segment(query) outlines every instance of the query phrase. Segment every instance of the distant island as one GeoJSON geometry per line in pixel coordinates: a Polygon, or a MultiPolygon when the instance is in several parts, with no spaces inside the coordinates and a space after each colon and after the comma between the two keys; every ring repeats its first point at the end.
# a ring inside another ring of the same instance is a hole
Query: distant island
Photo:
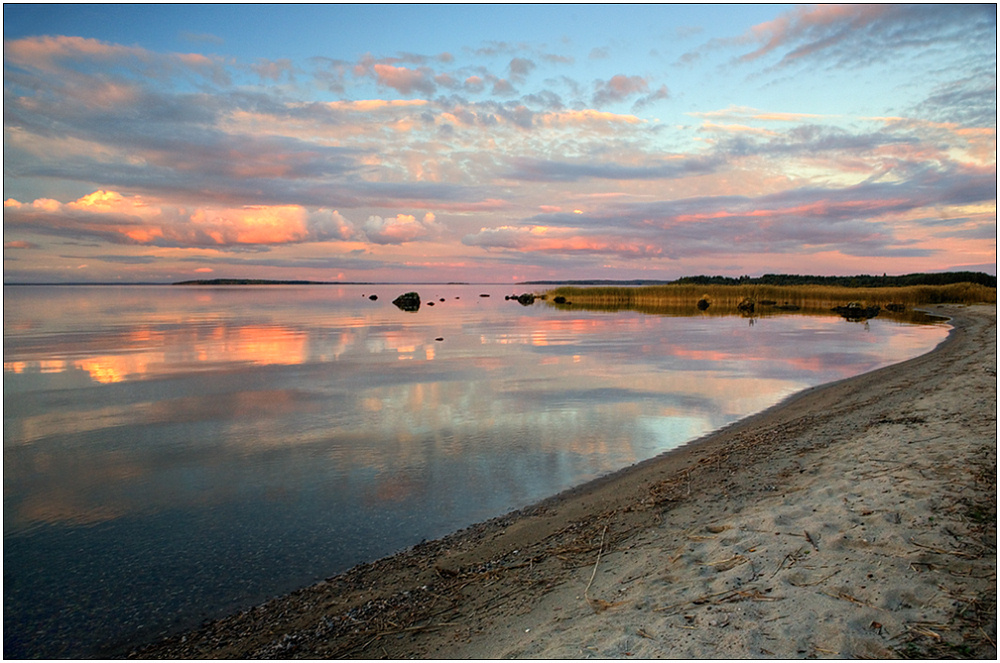
{"type": "Polygon", "coordinates": [[[216,279],[205,279],[189,280],[172,283],[172,285],[185,286],[191,285],[206,286],[253,285],[332,285],[336,282],[311,281],[307,280],[277,280],[255,279],[233,279],[220,278],[216,279]]]}
{"type": "MultiPolygon", "coordinates": [[[[171,285],[182,286],[216,286],[269,285],[411,285],[407,284],[397,284],[381,282],[329,281],[289,280],[247,279],[235,279],[220,278],[216,279],[205,279],[189,280],[172,283],[171,285]]],[[[450,282],[446,285],[470,285],[463,282],[450,282]]]]}
{"type": "MultiPolygon", "coordinates": [[[[816,285],[850,287],[901,287],[921,285],[948,285],[958,283],[970,283],[996,288],[998,277],[981,272],[960,272],[918,273],[894,276],[882,275],[828,276],[768,274],[759,277],[692,276],[671,280],[649,280],[645,279],[615,280],[603,279],[526,281],[513,284],[520,285],[622,286],[675,285],[816,285]]],[[[180,281],[171,285],[190,286],[293,285],[394,285],[386,282],[362,282],[290,280],[243,279],[218,278],[180,281]]],[[[450,282],[446,285],[472,285],[465,282],[450,282]]]]}
{"type": "Polygon", "coordinates": [[[850,287],[902,287],[920,285],[947,285],[966,282],[995,288],[997,284],[997,277],[986,273],[963,271],[959,272],[921,273],[894,276],[882,275],[829,276],[774,274],[766,274],[759,277],[743,276],[739,277],[709,276],[704,275],[683,277],[673,280],[601,280],[595,279],[555,281],[554,280],[521,282],[526,285],[616,286],[681,285],[816,285],[850,287]]]}

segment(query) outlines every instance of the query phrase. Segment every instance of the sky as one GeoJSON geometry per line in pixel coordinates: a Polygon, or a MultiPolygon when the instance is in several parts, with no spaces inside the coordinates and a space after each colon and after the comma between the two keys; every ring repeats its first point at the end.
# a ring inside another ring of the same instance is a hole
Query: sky
{"type": "Polygon", "coordinates": [[[199,278],[246,278],[378,282],[491,282],[584,279],[671,279],[698,274],[735,276],[774,273],[841,275],[973,270],[996,274],[996,5],[574,5],[42,5],[4,5],[4,282],[167,282],[199,278]]]}

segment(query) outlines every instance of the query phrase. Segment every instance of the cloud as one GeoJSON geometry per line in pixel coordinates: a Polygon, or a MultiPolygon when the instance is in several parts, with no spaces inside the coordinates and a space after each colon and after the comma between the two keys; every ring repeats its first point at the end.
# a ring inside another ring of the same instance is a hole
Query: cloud
{"type": "Polygon", "coordinates": [[[536,68],[536,64],[530,60],[519,57],[515,57],[510,62],[508,66],[509,75],[511,80],[517,83],[523,83],[526,77],[536,68]]]}
{"type": "Polygon", "coordinates": [[[384,64],[375,64],[373,67],[377,83],[380,85],[392,88],[403,94],[411,94],[416,91],[426,95],[432,95],[436,89],[433,72],[428,68],[412,69],[384,64]]]}
{"type": "Polygon", "coordinates": [[[5,226],[38,233],[74,238],[91,237],[115,244],[129,244],[171,247],[231,247],[243,245],[273,245],[334,240],[347,241],[355,235],[354,229],[337,211],[323,210],[310,211],[295,205],[269,206],[251,205],[234,208],[205,207],[193,209],[150,202],[140,196],[126,196],[114,191],[101,190],[65,204],[41,198],[29,204],[13,201],[5,205],[5,226]]]}
{"type": "Polygon", "coordinates": [[[221,84],[229,84],[230,78],[220,60],[196,53],[182,53],[160,54],[139,47],[111,44],[94,39],[71,36],[38,36],[4,41],[4,67],[12,66],[27,71],[59,75],[72,84],[78,84],[82,81],[99,79],[100,75],[89,74],[86,70],[89,64],[99,64],[132,72],[146,78],[161,79],[192,73],[221,84]]]}
{"type": "Polygon", "coordinates": [[[505,97],[515,95],[516,91],[512,84],[507,79],[494,79],[491,91],[492,94],[505,97]]]}
{"type": "Polygon", "coordinates": [[[627,76],[619,74],[606,81],[594,81],[595,92],[593,96],[593,104],[596,108],[611,103],[618,103],[638,94],[648,92],[648,83],[644,78],[637,76],[627,76]]]}
{"type": "Polygon", "coordinates": [[[465,236],[462,240],[463,244],[489,249],[498,248],[529,252],[564,255],[612,255],[629,258],[644,258],[661,256],[662,248],[640,239],[627,239],[589,232],[573,228],[553,228],[545,226],[502,226],[495,228],[483,228],[477,233],[465,236]]]}
{"type": "Polygon", "coordinates": [[[278,82],[285,76],[289,81],[294,80],[294,74],[295,68],[290,59],[286,58],[276,60],[258,59],[250,68],[263,80],[267,80],[278,82]]]}
{"type": "Polygon", "coordinates": [[[936,86],[928,97],[916,106],[916,111],[926,117],[943,122],[957,122],[966,126],[995,127],[997,112],[996,102],[997,98],[996,71],[995,62],[993,68],[971,73],[972,75],[936,86]]]}
{"type": "Polygon", "coordinates": [[[525,157],[512,159],[511,163],[513,168],[504,175],[513,179],[530,181],[561,182],[570,182],[588,179],[633,180],[670,179],[713,172],[721,163],[720,159],[706,157],[688,156],[666,160],[655,159],[636,165],[628,165],[602,160],[586,160],[578,162],[559,161],[525,157]]]}
{"type": "Polygon", "coordinates": [[[944,44],[981,40],[996,42],[996,10],[994,6],[945,4],[927,5],[826,5],[795,8],[771,21],[756,25],[733,42],[757,47],[739,57],[745,63],[771,55],[780,55],[778,66],[819,58],[841,66],[862,65],[882,61],[890,52],[909,51],[940,47],[944,44]]]}
{"type": "Polygon", "coordinates": [[[766,111],[744,106],[731,106],[724,109],[712,111],[690,112],[686,114],[694,117],[723,120],[733,120],[746,121],[751,120],[775,122],[798,122],[823,118],[826,116],[817,114],[797,113],[766,111]]]}
{"type": "Polygon", "coordinates": [[[481,77],[473,75],[466,78],[463,84],[466,91],[473,93],[481,92],[485,87],[485,82],[481,77]]]}
{"type": "Polygon", "coordinates": [[[590,109],[580,109],[546,113],[539,116],[538,123],[543,126],[556,128],[561,126],[586,125],[591,127],[604,126],[614,130],[618,130],[627,125],[640,125],[645,124],[644,120],[634,115],[620,114],[590,109]]]}
{"type": "MultiPolygon", "coordinates": [[[[842,188],[802,187],[759,196],[717,195],[647,202],[610,202],[585,213],[548,212],[526,219],[523,224],[486,227],[464,237],[463,244],[494,250],[563,255],[602,255],[621,257],[656,257],[674,260],[731,255],[734,249],[749,255],[806,255],[834,251],[844,256],[896,258],[931,257],[943,250],[937,228],[941,214],[948,214],[953,228],[969,206],[995,204],[995,167],[957,167],[948,172],[924,170],[905,182],[871,182],[842,188]],[[920,217],[920,212],[936,211],[929,217],[920,217]],[[907,224],[897,225],[900,218],[910,219],[907,224]],[[904,236],[898,228],[911,226],[904,236]],[[925,224],[932,232],[919,229],[925,224]]],[[[996,234],[995,211],[985,215],[981,223],[967,224],[966,239],[973,241],[996,234]]],[[[964,239],[949,232],[948,238],[964,239]]]]}
{"type": "Polygon", "coordinates": [[[412,215],[400,214],[391,218],[385,218],[375,215],[370,216],[361,228],[370,242],[377,244],[400,244],[427,239],[437,235],[440,231],[433,213],[426,213],[421,221],[412,215]]]}
{"type": "MultiPolygon", "coordinates": [[[[5,177],[14,185],[4,209],[9,248],[55,244],[37,238],[55,235],[67,242],[194,249],[254,255],[354,248],[413,254],[407,243],[424,242],[422,250],[488,253],[489,261],[551,266],[571,264],[574,257],[601,268],[600,256],[665,260],[730,255],[735,247],[761,255],[830,252],[845,256],[928,256],[951,240],[984,243],[995,228],[995,58],[956,60],[946,50],[979,10],[823,7],[796,9],[726,44],[739,47],[747,67],[849,61],[854,66],[895,51],[912,53],[899,68],[930,55],[912,45],[941,38],[942,61],[908,97],[914,108],[862,106],[890,117],[846,117],[735,105],[676,117],[692,99],[687,88],[670,105],[671,91],[654,79],[622,73],[582,84],[564,75],[567,58],[504,42],[488,44],[476,60],[410,53],[343,60],[312,58],[299,68],[290,60],[229,61],[190,53],[167,54],[80,38],[35,38],[5,42],[5,177]],[[642,115],[654,103],[665,122],[642,115]],[[943,15],[942,27],[917,18],[943,15]],[[447,216],[447,229],[428,211],[447,216]],[[537,88],[521,90],[527,80],[540,81],[537,88]]],[[[985,261],[980,252],[967,251],[965,261],[985,261]]]]}

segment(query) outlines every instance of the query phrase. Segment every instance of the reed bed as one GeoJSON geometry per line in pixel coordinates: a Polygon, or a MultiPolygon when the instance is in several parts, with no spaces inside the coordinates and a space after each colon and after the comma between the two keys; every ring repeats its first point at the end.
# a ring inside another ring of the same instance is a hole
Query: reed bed
{"type": "Polygon", "coordinates": [[[797,307],[805,311],[825,310],[855,302],[863,306],[898,307],[908,309],[924,305],[947,303],[967,304],[982,303],[996,303],[996,288],[970,283],[869,288],[813,285],[718,285],[672,284],[649,286],[596,286],[592,287],[564,286],[545,292],[547,300],[555,303],[558,296],[575,305],[613,309],[630,309],[648,311],[695,307],[700,300],[707,300],[711,312],[735,312],[741,303],[746,301],[755,302],[758,311],[765,308],[797,307]]]}

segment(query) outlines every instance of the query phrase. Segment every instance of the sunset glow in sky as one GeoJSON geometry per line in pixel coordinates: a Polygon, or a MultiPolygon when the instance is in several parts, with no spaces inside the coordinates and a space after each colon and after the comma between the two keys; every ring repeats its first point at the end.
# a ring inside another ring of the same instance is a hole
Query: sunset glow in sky
{"type": "Polygon", "coordinates": [[[671,278],[699,274],[895,274],[963,269],[996,273],[996,5],[631,5],[356,5],[344,6],[124,5],[5,5],[4,13],[4,282],[165,282],[195,278],[252,278],[408,282],[671,278]]]}

